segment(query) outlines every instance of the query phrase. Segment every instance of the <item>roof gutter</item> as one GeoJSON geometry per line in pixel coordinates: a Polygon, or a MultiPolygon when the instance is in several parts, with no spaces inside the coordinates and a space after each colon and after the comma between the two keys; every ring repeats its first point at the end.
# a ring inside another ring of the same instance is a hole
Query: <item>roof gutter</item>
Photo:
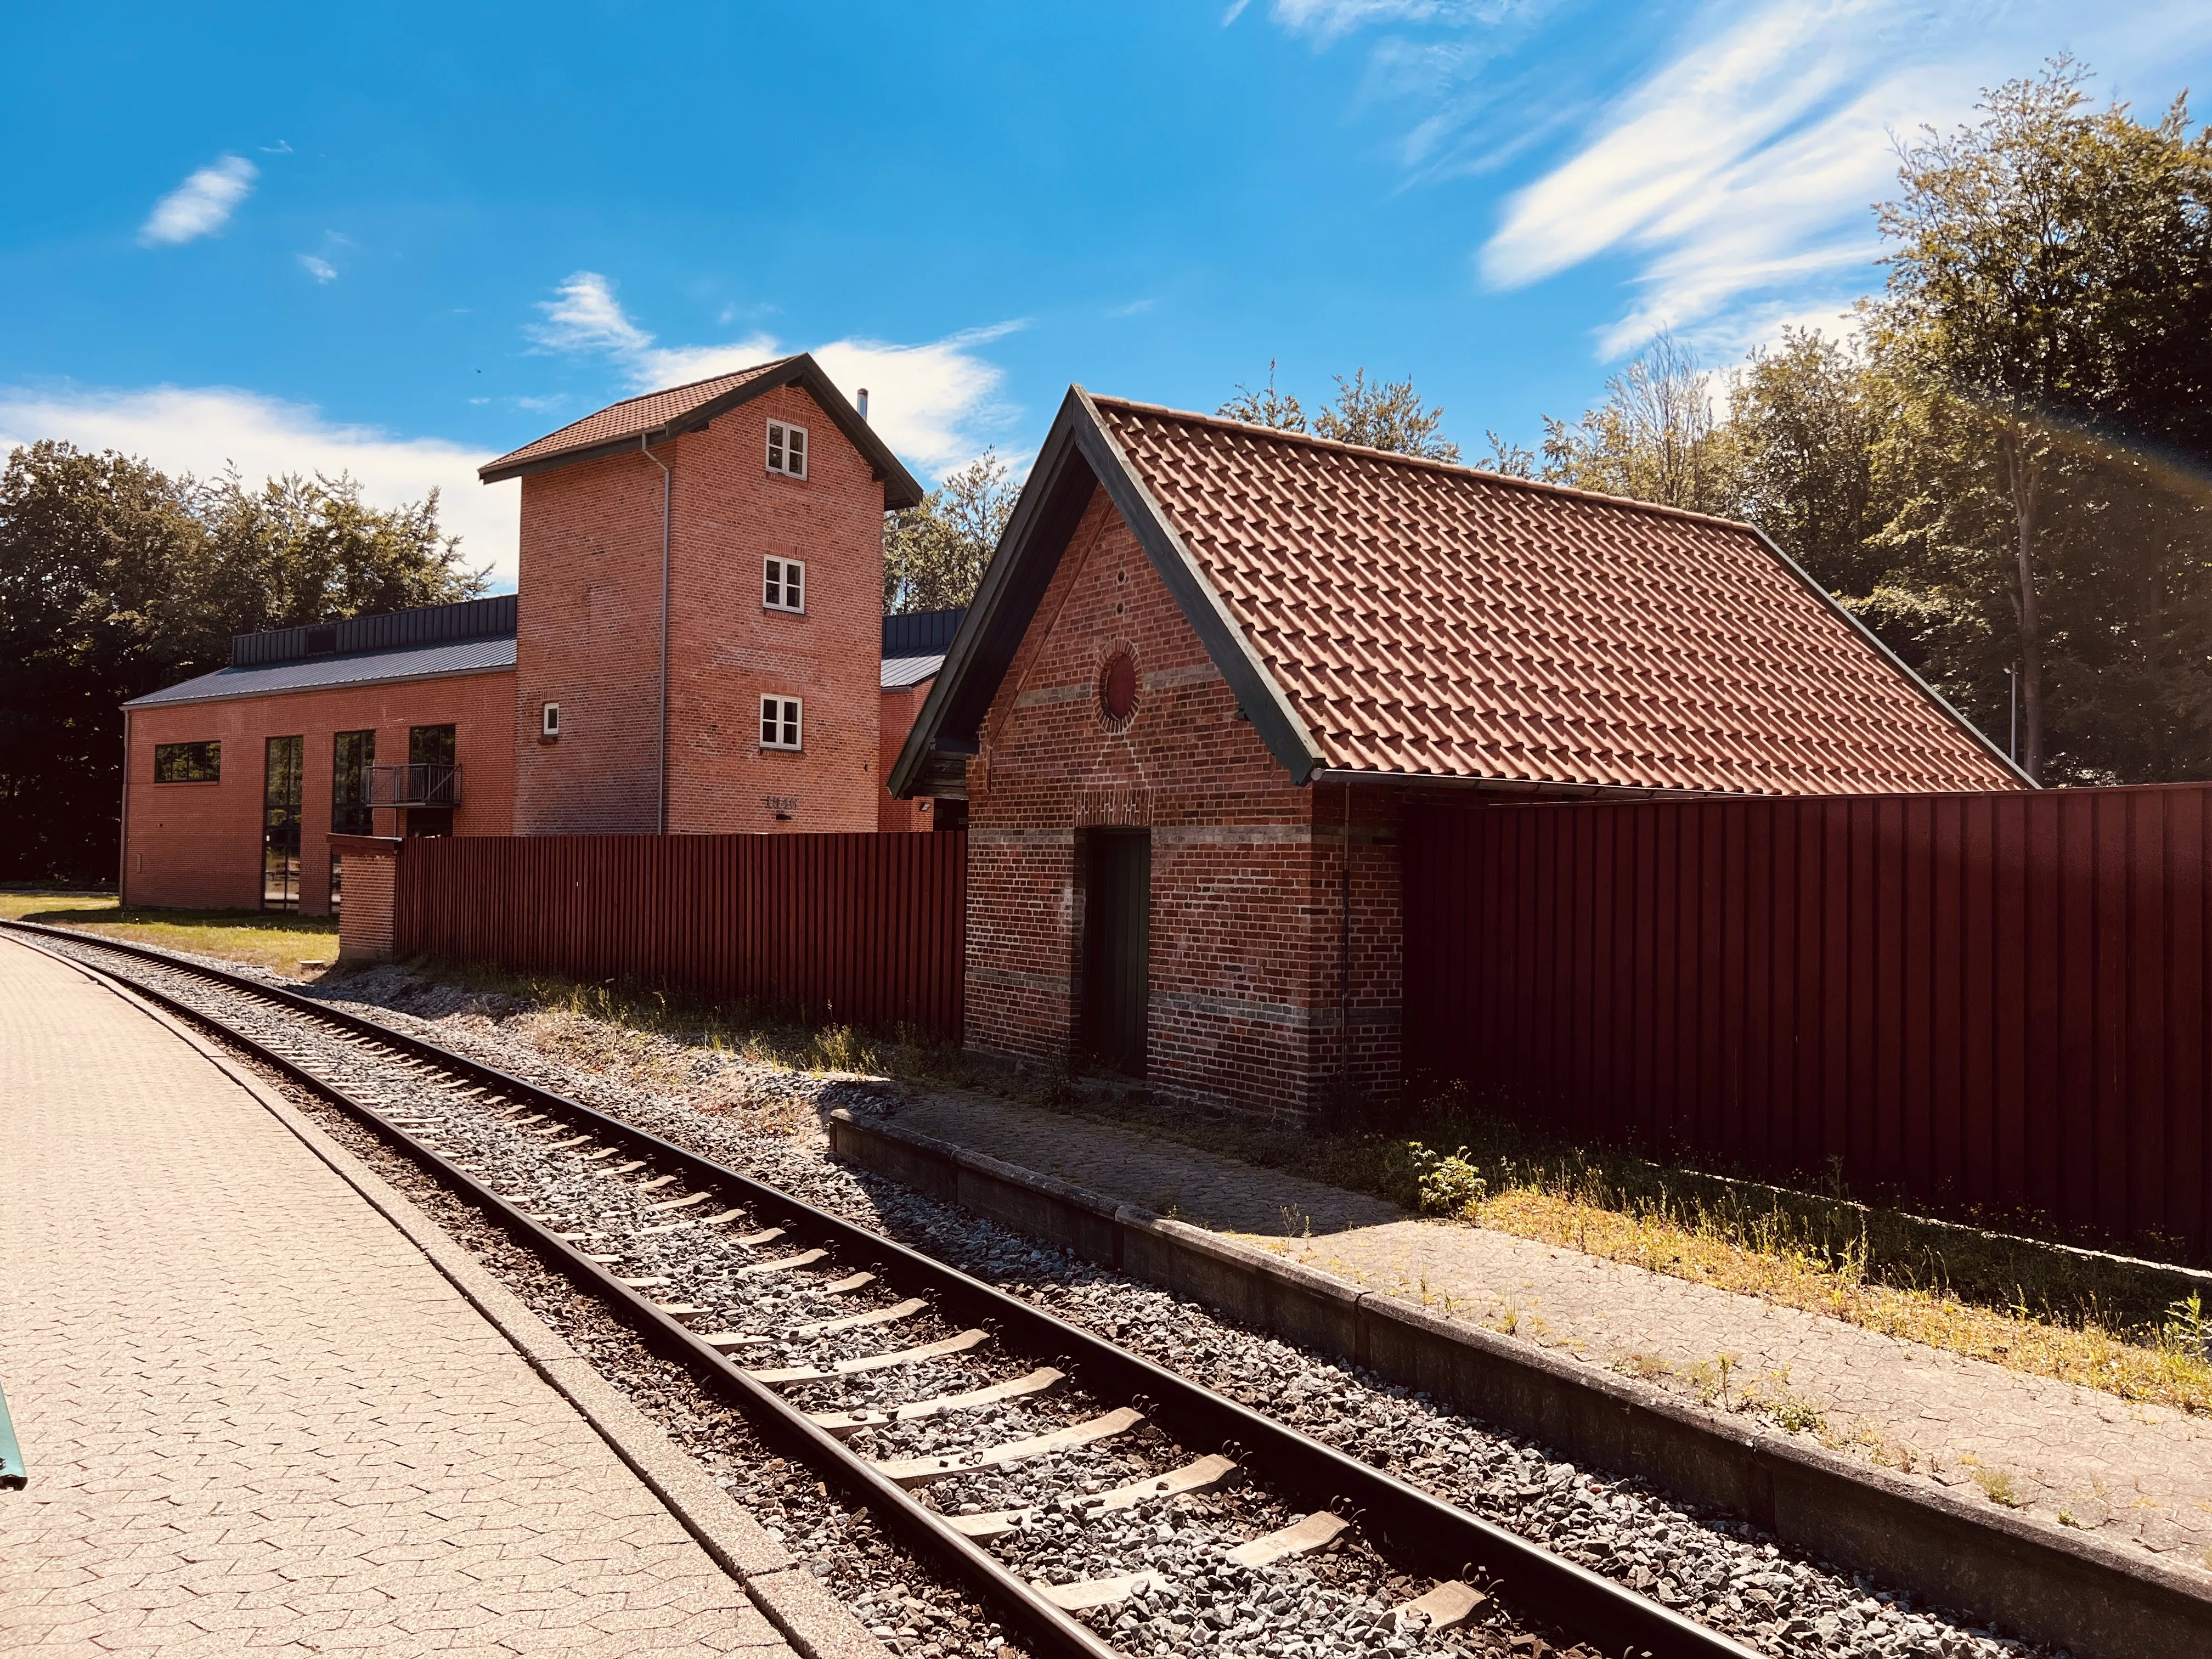
{"type": "Polygon", "coordinates": [[[1316,769],[1304,781],[1310,785],[1373,784],[1391,787],[1419,787],[1545,799],[1577,799],[1598,798],[1620,799],[1749,798],[1749,792],[1702,790],[1345,769],[1316,769]]]}
{"type": "Polygon", "coordinates": [[[658,465],[664,474],[660,571],[659,711],[657,745],[658,791],[656,834],[666,835],[668,829],[669,774],[667,753],[669,703],[668,690],[670,618],[672,473],[667,464],[652,453],[647,434],[640,434],[640,452],[658,465]]]}

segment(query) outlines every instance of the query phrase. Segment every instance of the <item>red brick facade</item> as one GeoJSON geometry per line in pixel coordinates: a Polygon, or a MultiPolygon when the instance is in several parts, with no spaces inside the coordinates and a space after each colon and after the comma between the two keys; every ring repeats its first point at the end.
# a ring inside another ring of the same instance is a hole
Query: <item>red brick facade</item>
{"type": "Polygon", "coordinates": [[[1298,787],[1264,746],[1123,520],[1095,492],[983,724],[980,756],[968,766],[970,827],[968,1041],[974,1048],[1036,1061],[1079,1063],[1085,836],[1092,828],[1145,827],[1152,842],[1147,1085],[1166,1097],[1245,1109],[1316,1109],[1341,1089],[1387,1098],[1398,1086],[1399,976],[1395,806],[1379,790],[1298,787]],[[1097,691],[1103,665],[1125,648],[1137,662],[1137,706],[1125,726],[1109,720],[1097,691]],[[1351,881],[1344,879],[1346,811],[1350,812],[1351,881]]]}
{"type": "MultiPolygon", "coordinates": [[[[886,781],[929,691],[930,681],[909,688],[881,692],[879,708],[878,776],[886,781]]],[[[927,796],[902,801],[891,795],[886,784],[878,784],[877,829],[884,833],[932,830],[936,812],[935,805],[927,796]]]]}
{"type": "MultiPolygon", "coordinates": [[[[374,730],[378,765],[405,763],[411,726],[452,724],[456,727],[456,759],[462,769],[462,797],[452,823],[456,834],[505,834],[513,820],[514,676],[509,669],[483,673],[155,706],[129,711],[122,893],[125,904],[175,908],[257,908],[262,901],[262,830],[266,738],[303,736],[301,912],[328,914],[334,735],[341,732],[374,730]],[[220,780],[211,783],[157,783],[153,780],[156,744],[222,741],[220,780]]],[[[398,834],[400,813],[389,809],[374,813],[376,834],[398,834]]]]}
{"type": "Polygon", "coordinates": [[[783,385],[653,450],[562,465],[522,480],[515,834],[651,832],[659,825],[659,613],[663,462],[671,475],[667,828],[675,832],[874,830],[882,774],[878,740],[884,483],[805,389],[783,385]],[[803,701],[803,750],[795,753],[762,746],[759,700],[769,694],[803,701]],[[767,470],[767,422],[795,422],[809,433],[808,477],[797,480],[767,470]],[[763,603],[763,559],[804,562],[805,613],[773,611],[763,603]],[[549,701],[562,706],[558,741],[540,739],[540,709],[549,701]]]}

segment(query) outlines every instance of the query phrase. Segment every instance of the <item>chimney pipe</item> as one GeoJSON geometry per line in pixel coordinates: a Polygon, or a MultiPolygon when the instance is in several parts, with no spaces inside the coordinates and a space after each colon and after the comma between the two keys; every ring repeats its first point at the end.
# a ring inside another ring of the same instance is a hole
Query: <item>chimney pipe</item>
{"type": "Polygon", "coordinates": [[[868,419],[869,393],[867,388],[860,388],[858,392],[857,409],[860,417],[865,422],[868,419]]]}

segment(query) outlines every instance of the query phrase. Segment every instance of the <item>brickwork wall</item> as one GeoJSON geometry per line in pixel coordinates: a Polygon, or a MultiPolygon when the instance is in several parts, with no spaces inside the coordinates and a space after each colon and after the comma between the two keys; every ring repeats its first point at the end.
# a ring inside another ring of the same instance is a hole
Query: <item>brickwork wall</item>
{"type": "Polygon", "coordinates": [[[1127,527],[1101,493],[1094,496],[984,724],[981,756],[971,763],[968,1041],[979,1048],[1048,1062],[1073,1056],[1080,1003],[1085,832],[1095,827],[1149,827],[1152,842],[1148,1083],[1166,1096],[1243,1109],[1316,1109],[1343,1085],[1388,1099],[1397,1086],[1396,806],[1363,789],[1351,801],[1350,984],[1345,981],[1344,790],[1297,787],[1264,746],[1127,527]],[[1096,693],[1102,665],[1124,647],[1134,653],[1139,688],[1135,712],[1123,730],[1108,722],[1096,693]],[[1353,1037],[1347,1074],[1341,1017],[1348,988],[1353,1037]]]}
{"type": "Polygon", "coordinates": [[[343,960],[386,960],[392,954],[396,898],[397,859],[392,855],[343,854],[344,902],[341,908],[339,957],[343,960]]]}
{"type": "Polygon", "coordinates": [[[879,708],[878,777],[885,781],[878,784],[877,829],[885,833],[925,831],[933,829],[936,809],[926,796],[902,801],[890,794],[887,780],[933,682],[926,682],[908,690],[881,693],[879,708]]]}
{"type": "MultiPolygon", "coordinates": [[[[669,829],[680,833],[873,830],[878,825],[882,489],[866,461],[803,389],[775,389],[653,453],[672,470],[669,662],[669,829]],[[759,699],[765,694],[800,696],[805,710],[803,752],[763,750],[759,741],[759,699]],[[809,477],[796,481],[766,470],[766,423],[774,417],[805,427],[810,441],[809,477]],[[763,560],[794,557],[805,563],[805,614],[772,611],[763,605],[763,560]]],[[[522,481],[516,833],[647,833],[658,823],[661,469],[641,453],[561,467],[522,481]],[[539,708],[548,700],[562,704],[561,738],[539,741],[539,708]]]]}
{"type": "MultiPolygon", "coordinates": [[[[165,908],[258,908],[262,892],[262,836],[266,738],[303,736],[301,912],[327,915],[334,734],[373,729],[380,766],[406,762],[410,726],[453,724],[464,797],[453,818],[456,835],[507,835],[514,817],[514,675],[503,670],[479,674],[161,707],[131,711],[125,785],[125,902],[165,908]],[[223,743],[220,781],[210,784],[162,784],[153,781],[156,744],[211,739],[223,743]]],[[[374,814],[374,834],[398,835],[399,813],[386,809],[374,814]]]]}

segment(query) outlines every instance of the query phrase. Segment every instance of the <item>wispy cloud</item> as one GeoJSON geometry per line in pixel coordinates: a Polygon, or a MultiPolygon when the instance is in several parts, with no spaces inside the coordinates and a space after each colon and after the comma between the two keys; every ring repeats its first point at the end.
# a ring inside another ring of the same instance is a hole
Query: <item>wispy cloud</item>
{"type": "Polygon", "coordinates": [[[762,331],[717,344],[663,346],[621,306],[613,281],[589,270],[573,273],[539,308],[545,317],[526,332],[545,351],[604,356],[617,363],[631,386],[640,391],[688,383],[806,349],[848,398],[865,386],[871,393],[871,420],[896,452],[923,470],[938,476],[978,453],[986,443],[981,429],[1001,423],[1003,372],[978,355],[976,349],[1024,325],[1018,321],[963,331],[935,342],[911,345],[853,337],[807,348],[793,347],[762,331]]]}
{"type": "Polygon", "coordinates": [[[335,267],[325,259],[312,254],[301,253],[295,256],[298,264],[319,283],[326,283],[336,279],[339,273],[335,267]]]}
{"type": "Polygon", "coordinates": [[[379,428],[331,422],[318,409],[234,388],[156,386],[127,391],[65,385],[58,387],[0,387],[0,457],[15,446],[42,438],[64,439],[86,450],[113,449],[139,456],[171,472],[214,476],[233,463],[249,482],[288,472],[350,473],[372,502],[392,507],[439,489],[441,522],[462,538],[464,555],[472,565],[491,565],[495,586],[511,589],[516,573],[519,485],[510,483],[488,487],[479,484],[474,471],[493,456],[438,438],[404,438],[379,428]]]}
{"type": "Polygon", "coordinates": [[[615,286],[605,276],[580,270],[559,284],[554,299],[538,304],[547,320],[526,331],[540,345],[556,351],[601,350],[621,354],[639,353],[650,346],[653,336],[636,326],[625,313],[615,295],[615,286]]]}
{"type": "MultiPolygon", "coordinates": [[[[1271,14],[1283,27],[1326,40],[1371,23],[1431,24],[1428,31],[1393,31],[1371,46],[1363,95],[1414,112],[1401,155],[1414,179],[1483,171],[1564,144],[1565,155],[1508,198],[1474,261],[1480,281],[1494,289],[1522,287],[1603,257],[1629,262],[1626,302],[1595,335],[1601,356],[1620,356],[1670,327],[1719,350],[1744,344],[1778,315],[1829,314],[1879,279],[1871,204],[1894,191],[1898,137],[1968,118],[1981,88],[2033,71],[2062,43],[2100,70],[2104,91],[2128,91],[2147,74],[2179,80],[2185,55],[2212,43],[2212,9],[2194,0],[2086,9],[2069,0],[1722,0],[1704,6],[1653,48],[1639,38],[1637,65],[1601,97],[1583,65],[1616,46],[1594,35],[1582,16],[1560,27],[1539,0],[1455,8],[1415,0],[1277,0],[1271,14]]],[[[2161,83],[2146,94],[2160,102],[2179,87],[2161,83]]]]}
{"type": "Polygon", "coordinates": [[[193,173],[178,187],[158,201],[140,230],[139,240],[145,246],[179,245],[220,230],[248,194],[259,173],[257,166],[243,157],[228,153],[211,164],[193,173]]]}

